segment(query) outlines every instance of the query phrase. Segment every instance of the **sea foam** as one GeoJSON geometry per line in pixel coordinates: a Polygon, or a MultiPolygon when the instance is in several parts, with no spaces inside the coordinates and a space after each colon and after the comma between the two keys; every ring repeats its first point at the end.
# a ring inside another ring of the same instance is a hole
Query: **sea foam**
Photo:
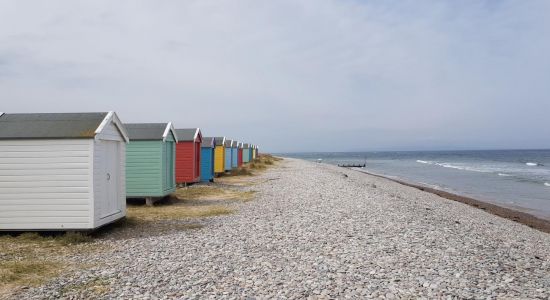
{"type": "Polygon", "coordinates": [[[513,175],[502,173],[498,173],[498,176],[509,177],[513,175]]]}
{"type": "Polygon", "coordinates": [[[550,183],[544,183],[545,186],[550,187],[550,183]]]}
{"type": "Polygon", "coordinates": [[[527,162],[526,165],[529,166],[538,166],[538,163],[527,162]]]}

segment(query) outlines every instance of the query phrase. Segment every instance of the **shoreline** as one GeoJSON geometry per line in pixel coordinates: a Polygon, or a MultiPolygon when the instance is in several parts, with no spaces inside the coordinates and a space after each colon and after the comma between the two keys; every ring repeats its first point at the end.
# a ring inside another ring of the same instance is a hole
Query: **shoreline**
{"type": "Polygon", "coordinates": [[[347,169],[372,176],[389,180],[405,186],[410,187],[439,196],[446,199],[456,201],[487,212],[494,215],[519,223],[523,224],[531,228],[550,234],[550,221],[536,216],[532,214],[519,210],[502,206],[496,204],[465,196],[460,195],[430,187],[425,186],[418,183],[413,183],[366,171],[360,171],[353,168],[347,168],[347,169]]]}

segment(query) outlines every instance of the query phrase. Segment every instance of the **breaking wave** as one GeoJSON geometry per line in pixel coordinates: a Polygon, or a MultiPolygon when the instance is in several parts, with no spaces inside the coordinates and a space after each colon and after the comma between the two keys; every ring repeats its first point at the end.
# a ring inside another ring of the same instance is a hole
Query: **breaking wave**
{"type": "Polygon", "coordinates": [[[550,187],[550,183],[545,182],[544,185],[548,187],[550,187]]]}
{"type": "Polygon", "coordinates": [[[513,176],[513,175],[502,173],[498,173],[498,176],[508,177],[513,176]]]}

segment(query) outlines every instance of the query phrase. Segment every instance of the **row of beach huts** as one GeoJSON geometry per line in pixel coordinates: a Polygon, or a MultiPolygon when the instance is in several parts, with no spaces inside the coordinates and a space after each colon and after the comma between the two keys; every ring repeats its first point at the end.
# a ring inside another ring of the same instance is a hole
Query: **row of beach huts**
{"type": "Polygon", "coordinates": [[[98,113],[70,113],[0,114],[0,231],[57,230],[91,230],[126,217],[126,198],[144,198],[148,205],[174,192],[178,184],[185,185],[200,182],[213,181],[216,176],[232,170],[252,161],[258,156],[258,146],[221,137],[203,137],[200,128],[175,129],[171,122],[159,123],[123,124],[115,112],[98,113]]]}

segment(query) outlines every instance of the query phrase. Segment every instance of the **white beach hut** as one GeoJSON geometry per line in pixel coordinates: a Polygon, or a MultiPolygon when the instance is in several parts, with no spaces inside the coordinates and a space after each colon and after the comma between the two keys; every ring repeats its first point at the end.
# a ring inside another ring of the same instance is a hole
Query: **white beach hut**
{"type": "Polygon", "coordinates": [[[115,112],[104,113],[49,113],[27,114],[0,114],[0,230],[7,231],[40,230],[90,230],[120,219],[126,215],[125,175],[125,147],[129,137],[115,112]]]}

